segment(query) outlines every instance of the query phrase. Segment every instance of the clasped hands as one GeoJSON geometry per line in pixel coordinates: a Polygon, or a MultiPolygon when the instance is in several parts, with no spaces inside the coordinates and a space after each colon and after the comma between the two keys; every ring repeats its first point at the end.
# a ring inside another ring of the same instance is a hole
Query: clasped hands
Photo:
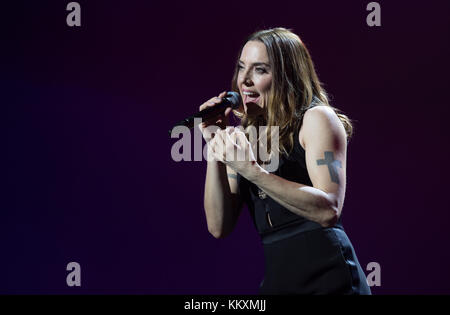
{"type": "Polygon", "coordinates": [[[225,129],[218,128],[214,134],[214,137],[208,142],[208,160],[212,159],[224,163],[236,172],[245,177],[251,172],[253,168],[258,166],[251,144],[248,140],[244,132],[238,128],[228,127],[225,129]]]}

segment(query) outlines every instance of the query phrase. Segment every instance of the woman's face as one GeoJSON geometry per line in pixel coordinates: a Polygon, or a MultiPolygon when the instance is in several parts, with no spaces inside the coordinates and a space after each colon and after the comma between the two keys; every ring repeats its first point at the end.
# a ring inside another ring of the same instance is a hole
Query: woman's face
{"type": "Polygon", "coordinates": [[[263,112],[264,100],[268,95],[272,81],[272,70],[270,66],[267,51],[264,44],[259,41],[248,41],[243,48],[238,64],[238,73],[237,82],[243,102],[245,112],[250,115],[258,114],[263,112]]]}

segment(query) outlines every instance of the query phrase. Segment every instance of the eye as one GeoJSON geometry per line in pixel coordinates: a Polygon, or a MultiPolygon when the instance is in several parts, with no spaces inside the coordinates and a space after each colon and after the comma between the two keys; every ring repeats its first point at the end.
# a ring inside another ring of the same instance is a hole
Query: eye
{"type": "Polygon", "coordinates": [[[266,73],[267,72],[265,68],[261,67],[256,67],[256,72],[261,73],[266,73]]]}
{"type": "Polygon", "coordinates": [[[238,65],[237,68],[239,70],[243,69],[244,67],[240,65],[238,65]]]}

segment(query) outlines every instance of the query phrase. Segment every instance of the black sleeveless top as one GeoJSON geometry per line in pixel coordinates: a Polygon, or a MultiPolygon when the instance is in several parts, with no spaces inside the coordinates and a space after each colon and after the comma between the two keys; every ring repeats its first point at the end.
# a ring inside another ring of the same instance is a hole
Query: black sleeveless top
{"type": "MultiPolygon", "coordinates": [[[[287,209],[274,200],[268,195],[264,194],[260,197],[260,190],[255,184],[249,181],[238,173],[237,177],[240,194],[244,201],[247,205],[254,224],[264,243],[270,243],[277,240],[286,238],[301,232],[322,228],[319,223],[309,220],[287,209]]],[[[287,180],[310,186],[313,186],[307,170],[305,158],[305,151],[301,146],[298,139],[300,130],[296,130],[294,134],[294,145],[292,150],[288,156],[281,154],[279,161],[279,166],[277,170],[271,173],[281,177],[287,180]]],[[[305,111],[319,104],[316,97],[311,105],[305,111]]],[[[342,229],[341,217],[335,226],[342,229]]]]}

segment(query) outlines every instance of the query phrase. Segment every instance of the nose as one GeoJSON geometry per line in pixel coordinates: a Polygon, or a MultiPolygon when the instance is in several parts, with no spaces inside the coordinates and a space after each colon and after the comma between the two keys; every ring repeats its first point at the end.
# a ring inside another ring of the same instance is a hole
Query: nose
{"type": "Polygon", "coordinates": [[[249,86],[253,85],[252,79],[251,77],[251,73],[250,69],[248,70],[244,73],[243,82],[243,84],[247,85],[245,86],[249,86]]]}

